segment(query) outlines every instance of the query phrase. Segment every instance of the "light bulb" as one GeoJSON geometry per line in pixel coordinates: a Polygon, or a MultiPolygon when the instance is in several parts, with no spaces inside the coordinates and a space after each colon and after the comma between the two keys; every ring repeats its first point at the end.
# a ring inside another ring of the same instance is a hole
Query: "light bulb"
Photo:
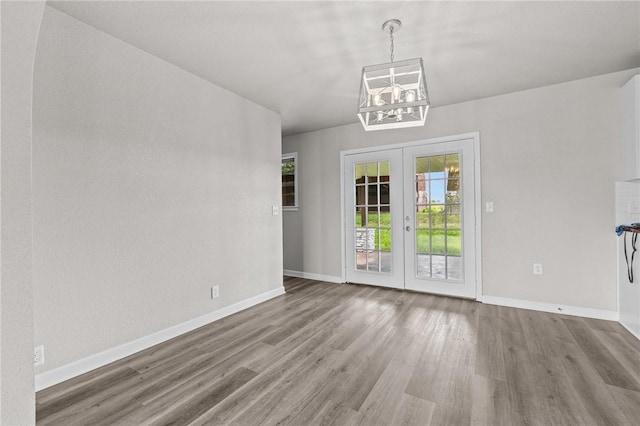
{"type": "MultiPolygon", "coordinates": [[[[406,98],[406,102],[414,102],[416,97],[416,95],[415,91],[411,90],[407,91],[405,96],[406,98]]],[[[407,109],[407,113],[410,114],[414,113],[413,112],[413,107],[408,107],[407,109]]]]}
{"type": "Polygon", "coordinates": [[[402,93],[402,88],[398,85],[394,85],[392,89],[392,103],[395,103],[399,101],[402,93]]]}

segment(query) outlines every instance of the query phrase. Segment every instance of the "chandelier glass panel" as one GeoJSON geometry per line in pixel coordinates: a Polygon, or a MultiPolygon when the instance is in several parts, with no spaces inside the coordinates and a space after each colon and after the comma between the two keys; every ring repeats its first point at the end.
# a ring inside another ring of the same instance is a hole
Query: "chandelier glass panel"
{"type": "Polygon", "coordinates": [[[393,62],[393,35],[400,27],[400,20],[388,20],[383,25],[383,30],[389,31],[391,40],[391,62],[363,67],[359,99],[358,116],[365,130],[369,131],[376,130],[420,126],[424,125],[430,104],[428,94],[422,58],[409,59],[393,62]]]}

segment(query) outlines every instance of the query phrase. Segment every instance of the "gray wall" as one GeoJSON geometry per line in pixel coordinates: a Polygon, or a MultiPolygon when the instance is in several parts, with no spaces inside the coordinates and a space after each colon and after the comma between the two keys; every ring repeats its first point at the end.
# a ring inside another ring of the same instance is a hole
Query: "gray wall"
{"type": "Polygon", "coordinates": [[[32,228],[31,171],[33,69],[37,38],[44,9],[44,2],[0,2],[1,30],[1,78],[0,197],[0,401],[0,425],[24,425],[35,424],[35,404],[33,358],[32,228]]]}
{"type": "Polygon", "coordinates": [[[495,213],[482,214],[482,254],[483,286],[485,295],[605,310],[616,311],[616,237],[614,233],[614,182],[621,178],[616,165],[619,160],[620,110],[619,88],[638,70],[631,70],[577,81],[432,109],[424,128],[369,132],[364,132],[359,123],[283,138],[283,152],[299,152],[300,209],[296,212],[284,212],[283,221],[284,244],[284,270],[341,277],[340,192],[340,151],[480,131],[482,199],[495,202],[495,213]],[[543,263],[544,276],[532,276],[532,263],[543,263]]]}
{"type": "Polygon", "coordinates": [[[46,364],[38,369],[38,373],[90,356],[282,286],[281,216],[271,216],[272,205],[280,205],[280,178],[281,132],[280,116],[48,7],[43,20],[35,67],[33,172],[35,345],[44,344],[46,364]],[[210,300],[210,285],[220,286],[220,298],[210,300]]]}

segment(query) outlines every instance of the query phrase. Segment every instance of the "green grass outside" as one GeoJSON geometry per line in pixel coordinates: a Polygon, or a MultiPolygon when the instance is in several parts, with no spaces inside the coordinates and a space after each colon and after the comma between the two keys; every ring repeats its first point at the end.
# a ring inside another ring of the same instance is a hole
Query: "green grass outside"
{"type": "MultiPolygon", "coordinates": [[[[444,206],[434,206],[416,214],[417,224],[418,228],[445,228],[445,220],[446,222],[446,228],[460,228],[460,218],[459,211],[455,211],[454,207],[460,208],[456,206],[451,206],[449,211],[445,212],[444,206]]],[[[384,212],[380,214],[380,222],[378,226],[378,213],[369,213],[367,222],[367,226],[372,227],[390,227],[391,220],[390,213],[384,212]]],[[[362,226],[362,216],[357,213],[355,220],[356,226],[362,226]]]]}
{"type": "Polygon", "coordinates": [[[446,232],[443,230],[430,231],[426,230],[418,230],[416,235],[417,239],[417,252],[420,253],[446,254],[455,255],[460,255],[461,251],[461,242],[460,231],[447,230],[446,232]],[[429,244],[429,237],[431,237],[431,248],[429,244]],[[445,248],[445,238],[447,240],[446,251],[445,248]]]}
{"type": "MultiPolygon", "coordinates": [[[[458,215],[446,215],[447,223],[447,228],[454,228],[445,230],[436,230],[420,229],[423,227],[428,227],[429,221],[429,211],[426,210],[417,214],[418,231],[416,235],[417,239],[417,253],[423,253],[444,254],[457,255],[461,255],[461,233],[459,229],[460,223],[458,215]]],[[[391,247],[391,233],[390,229],[377,229],[375,237],[375,250],[390,251],[391,247]]],[[[445,218],[444,209],[440,209],[435,212],[432,206],[431,219],[433,228],[444,227],[445,218]]],[[[384,228],[390,228],[390,213],[381,213],[379,227],[384,228]]],[[[368,214],[368,226],[374,228],[378,228],[378,214],[368,214]]],[[[356,227],[362,227],[361,215],[356,215],[356,227]]]]}

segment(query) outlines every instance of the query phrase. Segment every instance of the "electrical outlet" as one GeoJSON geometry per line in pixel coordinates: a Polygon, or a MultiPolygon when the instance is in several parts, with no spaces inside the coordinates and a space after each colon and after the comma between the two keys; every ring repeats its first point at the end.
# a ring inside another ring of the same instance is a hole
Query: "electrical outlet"
{"type": "Polygon", "coordinates": [[[213,299],[219,297],[219,286],[212,286],[211,289],[211,299],[213,299]]]}
{"type": "Polygon", "coordinates": [[[274,206],[276,205],[272,206],[272,215],[276,216],[279,215],[279,206],[274,206]]]}
{"type": "Polygon", "coordinates": [[[543,273],[543,271],[542,264],[533,264],[533,274],[538,275],[542,275],[543,273]]]}
{"type": "Polygon", "coordinates": [[[486,202],[486,207],[485,211],[489,213],[494,212],[494,203],[490,201],[486,202]]]}
{"type": "Polygon", "coordinates": [[[34,349],[34,366],[38,366],[44,364],[45,360],[44,359],[44,347],[45,346],[41,345],[34,349]]]}

